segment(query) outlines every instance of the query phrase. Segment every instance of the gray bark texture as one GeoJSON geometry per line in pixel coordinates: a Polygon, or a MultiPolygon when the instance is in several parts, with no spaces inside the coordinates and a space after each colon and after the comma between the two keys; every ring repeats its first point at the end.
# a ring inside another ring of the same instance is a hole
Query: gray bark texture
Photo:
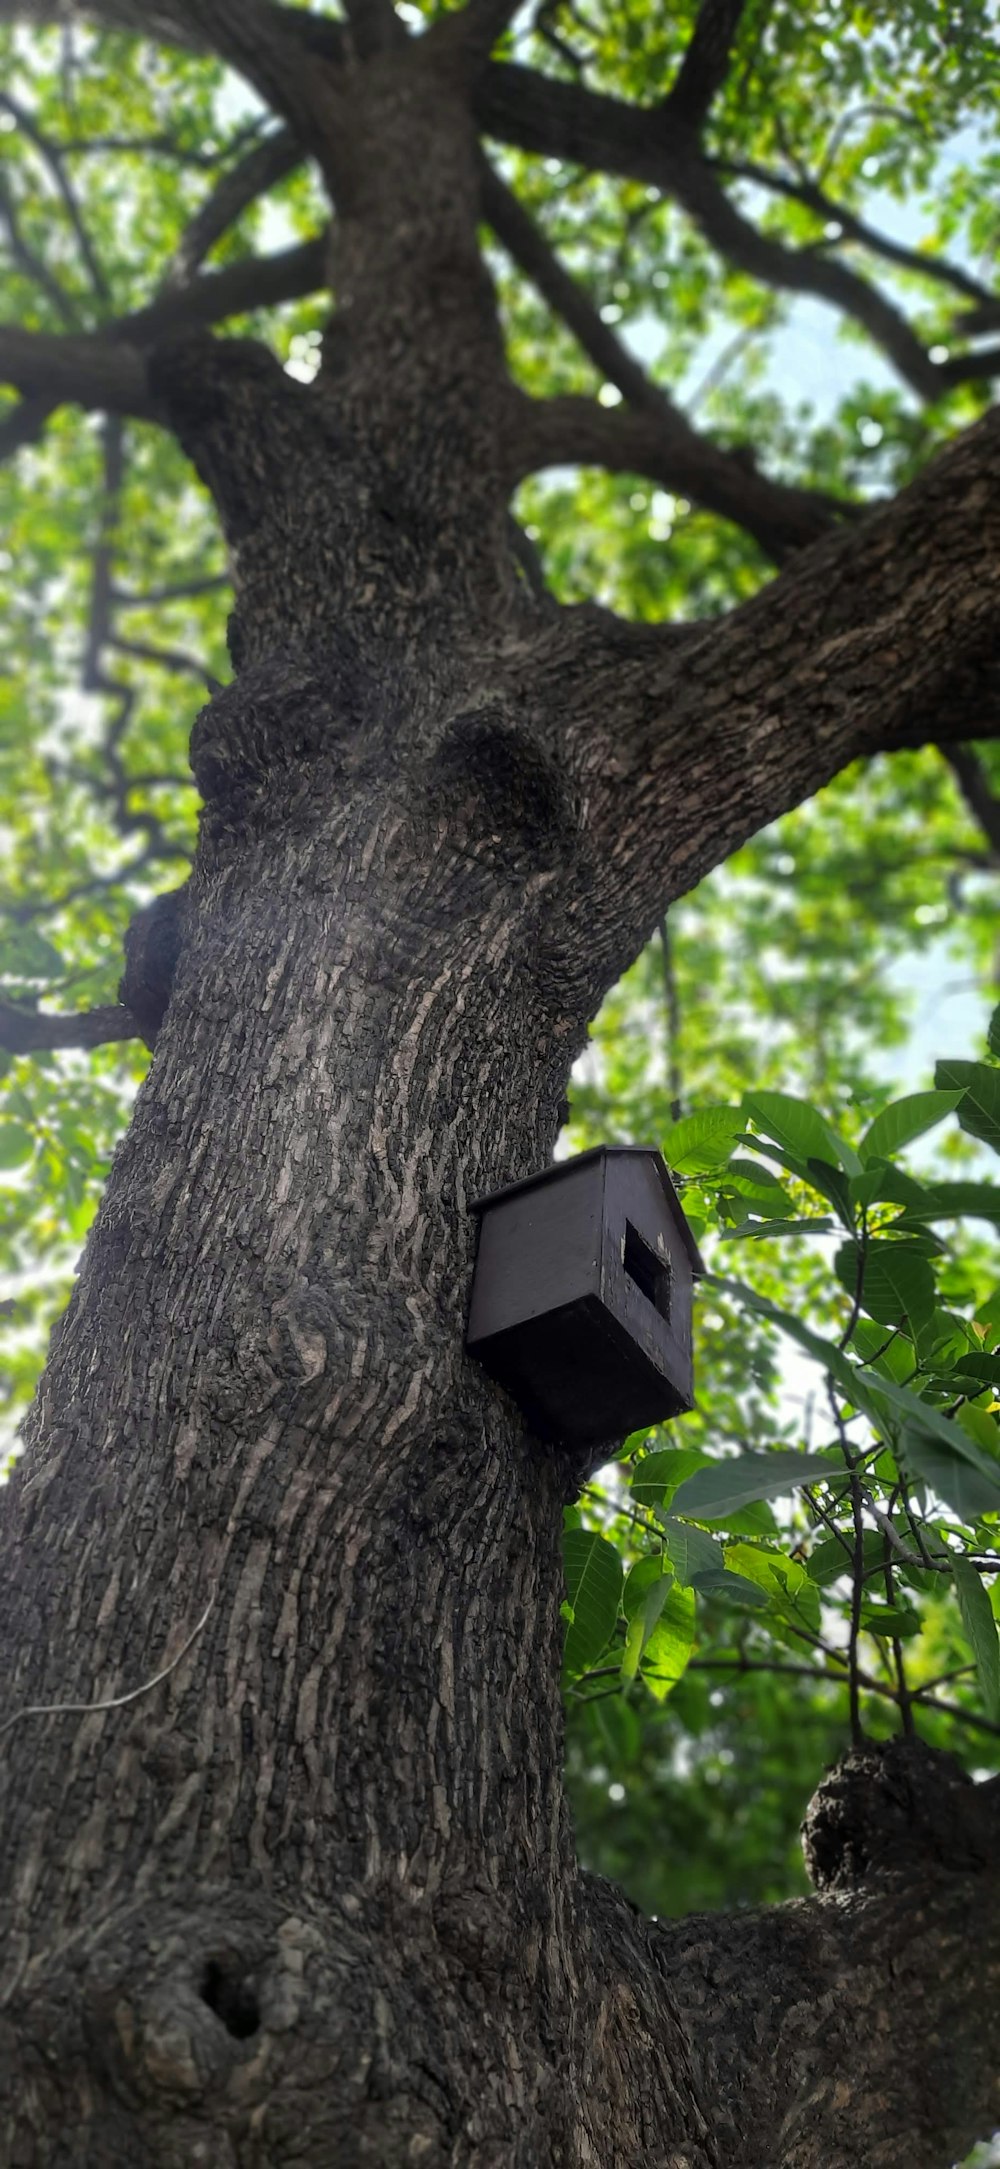
{"type": "MultiPolygon", "coordinates": [[[[817,1895],[773,1912],[655,1924],[577,1869],[562,1788],[559,1531],[581,1468],[527,1436],[516,1408],[462,1352],[478,1195],[546,1164],[571,1065],[599,1000],[678,894],[746,837],[864,754],[992,728],[1000,566],[1000,427],[990,418],[949,449],[902,498],[801,548],[759,598],[718,625],[642,629],[535,593],[512,550],[508,492],[532,461],[536,412],[507,379],[492,292],[475,240],[481,173],[473,116],[496,7],[402,47],[369,9],[366,39],[309,42],[294,11],[175,3],[150,16],[243,66],[325,171],[334,207],[331,278],[338,303],[316,382],[295,385],[259,346],[200,334],[148,352],[142,382],[214,493],[236,568],[232,682],[199,717],[191,753],[205,808],[191,880],[131,942],[122,999],[156,1049],[32,1415],[28,1450],[0,1502],[0,1647],[8,1723],[0,1744],[0,2162],[65,2167],[403,2169],[943,2169],[999,2119],[1000,1816],[993,1791],[911,1744],[854,1756],[821,1789],[807,1834],[817,1895]]],[[[729,33],[723,7],[684,93],[696,105],[729,33]]],[[[104,14],[128,28],[146,13],[122,2],[104,14]]]]}

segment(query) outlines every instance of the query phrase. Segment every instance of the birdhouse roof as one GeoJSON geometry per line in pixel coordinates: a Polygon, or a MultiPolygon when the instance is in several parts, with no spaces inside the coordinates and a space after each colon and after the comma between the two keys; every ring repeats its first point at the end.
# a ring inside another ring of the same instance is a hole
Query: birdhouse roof
{"type": "Polygon", "coordinates": [[[573,1169],[592,1162],[624,1158],[641,1159],[650,1163],[662,1190],[665,1206],[690,1259],[693,1271],[699,1275],[705,1272],[704,1264],[688,1224],[662,1154],[655,1146],[599,1145],[565,1160],[553,1162],[549,1167],[472,1201],[471,1210],[478,1212],[520,1193],[550,1182],[573,1169]]]}

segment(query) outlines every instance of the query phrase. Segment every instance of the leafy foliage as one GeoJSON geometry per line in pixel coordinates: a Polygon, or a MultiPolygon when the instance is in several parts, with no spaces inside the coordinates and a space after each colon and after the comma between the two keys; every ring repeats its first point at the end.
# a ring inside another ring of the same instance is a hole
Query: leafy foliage
{"type": "MultiPolygon", "coordinates": [[[[626,1593],[640,1574],[662,1617],[665,1581],[691,1606],[688,1662],[724,1681],[727,1672],[792,1674],[843,1708],[857,1738],[894,1720],[908,1730],[941,1720],[973,1727],[979,1754],[995,1759],[1000,1666],[995,1599],[1000,1599],[1000,1319],[992,1265],[966,1237],[958,1214],[996,1216],[996,1186],[974,1178],[957,1184],[917,1175],[899,1158],[917,1139],[950,1122],[1000,1151],[1000,1133],[988,1119],[1000,1073],[994,1058],[939,1063],[936,1088],[888,1101],[869,1122],[856,1110],[835,1125],[822,1109],[785,1092],[751,1088],[736,1106],[704,1108],[661,1127],[661,1140],[711,1263],[700,1311],[705,1406],[670,1427],[668,1447],[656,1430],[630,1440],[626,1467],[590,1487],[584,1514],[622,1554],[626,1593]],[[768,1381],[765,1406],[742,1435],[715,1389],[721,1347],[746,1330],[751,1365],[755,1325],[786,1345],[768,1381]],[[782,1423],[778,1413],[803,1356],[815,1372],[797,1423],[782,1423]],[[743,1242],[747,1279],[731,1278],[726,1260],[734,1242],[743,1242]]],[[[650,1641],[636,1632],[636,1608],[624,1600],[600,1650],[566,1647],[571,1696],[584,1706],[645,1683],[659,1701],[664,1689],[650,1641]]]]}

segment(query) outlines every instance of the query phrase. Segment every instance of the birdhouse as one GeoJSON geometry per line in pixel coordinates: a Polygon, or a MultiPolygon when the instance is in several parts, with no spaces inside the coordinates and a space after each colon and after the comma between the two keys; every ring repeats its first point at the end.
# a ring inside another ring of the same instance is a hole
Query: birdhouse
{"type": "Polygon", "coordinates": [[[640,1427],[681,1413],[693,1406],[692,1283],[703,1266],[662,1157],[654,1148],[598,1147],[476,1201],[480,1230],[466,1346],[515,1399],[539,1434],[562,1444],[584,1445],[613,1441],[640,1427]]]}

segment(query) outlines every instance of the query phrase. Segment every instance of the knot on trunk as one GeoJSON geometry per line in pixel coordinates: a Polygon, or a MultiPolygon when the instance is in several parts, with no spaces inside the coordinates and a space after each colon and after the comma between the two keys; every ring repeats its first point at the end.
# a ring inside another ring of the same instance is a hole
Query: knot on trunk
{"type": "Polygon", "coordinates": [[[483,859],[506,867],[526,859],[533,868],[545,869],[562,862],[577,828],[576,810],[564,774],[547,750],[497,703],[452,718],[437,746],[431,773],[431,792],[445,801],[453,817],[459,815],[466,843],[483,859]]]}
{"type": "Polygon", "coordinates": [[[995,1784],[975,1785],[955,1759],[916,1740],[896,1739],[852,1750],[823,1780],[807,1811],[802,1834],[806,1863],[813,1885],[820,1891],[851,1888],[861,1883],[930,1866],[957,1872],[981,1870],[988,1865],[997,1837],[998,1803],[995,1784]]]}
{"type": "Polygon", "coordinates": [[[311,827],[343,778],[348,743],[358,747],[367,724],[365,668],[351,641],[344,637],[335,651],[286,650],[250,667],[212,699],[197,717],[191,737],[191,766],[206,806],[206,819],[212,836],[255,834],[276,825],[296,806],[305,824],[311,827]]]}

